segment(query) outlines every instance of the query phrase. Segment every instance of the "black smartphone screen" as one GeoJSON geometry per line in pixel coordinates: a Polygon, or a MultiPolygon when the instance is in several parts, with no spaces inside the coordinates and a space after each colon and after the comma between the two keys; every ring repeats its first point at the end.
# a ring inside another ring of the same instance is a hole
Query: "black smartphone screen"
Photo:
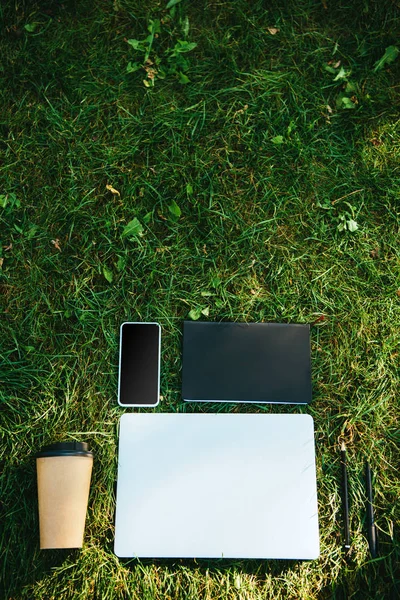
{"type": "Polygon", "coordinates": [[[160,326],[156,323],[125,323],[121,324],[120,345],[119,374],[119,389],[118,400],[120,405],[155,406],[159,400],[159,377],[160,345],[160,326]]]}

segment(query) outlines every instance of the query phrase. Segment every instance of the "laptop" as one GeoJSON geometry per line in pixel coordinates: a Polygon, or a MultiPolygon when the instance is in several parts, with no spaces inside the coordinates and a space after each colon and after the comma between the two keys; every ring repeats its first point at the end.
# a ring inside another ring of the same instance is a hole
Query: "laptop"
{"type": "Polygon", "coordinates": [[[115,554],[120,557],[160,558],[221,558],[316,559],[319,554],[319,533],[313,419],[307,414],[131,413],[122,415],[120,422],[115,537],[115,554]]]}
{"type": "Polygon", "coordinates": [[[183,336],[182,396],[187,401],[305,404],[311,402],[312,393],[311,380],[310,329],[309,324],[212,322],[184,321],[183,336]]]}

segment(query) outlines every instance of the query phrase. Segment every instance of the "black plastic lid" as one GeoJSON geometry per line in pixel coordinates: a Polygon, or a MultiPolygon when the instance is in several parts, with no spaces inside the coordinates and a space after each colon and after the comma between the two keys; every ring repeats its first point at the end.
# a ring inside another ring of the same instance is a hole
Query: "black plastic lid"
{"type": "Polygon", "coordinates": [[[84,442],[58,442],[53,444],[43,447],[40,452],[36,456],[37,458],[55,456],[93,456],[93,453],[88,450],[88,444],[84,442]]]}

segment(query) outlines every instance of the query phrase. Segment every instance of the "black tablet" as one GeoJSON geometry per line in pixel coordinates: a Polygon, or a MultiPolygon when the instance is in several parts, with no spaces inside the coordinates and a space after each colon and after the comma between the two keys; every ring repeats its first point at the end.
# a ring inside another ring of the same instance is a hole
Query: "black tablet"
{"type": "Polygon", "coordinates": [[[238,402],[308,404],[312,398],[310,344],[310,328],[308,324],[252,323],[184,321],[183,330],[182,398],[187,401],[238,402]]]}

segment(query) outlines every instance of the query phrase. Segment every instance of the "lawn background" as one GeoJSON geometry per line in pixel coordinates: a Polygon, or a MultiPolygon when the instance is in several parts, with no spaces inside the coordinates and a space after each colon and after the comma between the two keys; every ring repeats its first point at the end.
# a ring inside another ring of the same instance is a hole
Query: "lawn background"
{"type": "Polygon", "coordinates": [[[181,2],[166,10],[166,2],[114,0],[49,1],[7,0],[0,6],[0,284],[2,311],[0,326],[1,437],[0,522],[0,588],[7,599],[131,598],[138,599],[235,599],[398,598],[400,593],[399,506],[399,344],[400,298],[399,237],[400,149],[399,92],[400,59],[379,66],[386,48],[400,43],[399,2],[299,0],[295,2],[231,1],[181,2]],[[161,411],[287,412],[287,406],[183,405],[180,398],[181,323],[189,315],[207,320],[311,322],[314,404],[290,411],[311,413],[315,421],[321,545],[321,559],[310,562],[224,561],[119,561],[113,554],[113,521],[118,417],[123,413],[116,403],[119,324],[125,320],[158,321],[162,327],[161,411]],[[45,443],[65,439],[89,442],[95,456],[84,549],[80,552],[39,552],[34,453],[45,443]],[[180,38],[198,44],[187,54],[189,83],[181,84],[172,73],[149,89],[143,83],[145,70],[127,74],[127,64],[142,57],[126,40],[146,38],[151,19],[162,21],[153,51],[166,67],[168,53],[180,38]],[[380,558],[373,562],[369,557],[365,526],[364,460],[369,457],[375,474],[375,507],[380,536],[380,558]],[[338,440],[342,438],[348,446],[352,548],[348,561],[343,557],[338,440]]]}

